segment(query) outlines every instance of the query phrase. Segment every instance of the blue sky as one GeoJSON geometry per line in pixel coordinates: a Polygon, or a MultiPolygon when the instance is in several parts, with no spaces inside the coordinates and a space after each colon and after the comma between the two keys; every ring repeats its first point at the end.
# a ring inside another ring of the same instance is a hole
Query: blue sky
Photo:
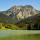
{"type": "Polygon", "coordinates": [[[40,0],[0,0],[0,11],[2,11],[6,10],[15,5],[31,5],[35,8],[39,10],[40,10],[40,0]]]}

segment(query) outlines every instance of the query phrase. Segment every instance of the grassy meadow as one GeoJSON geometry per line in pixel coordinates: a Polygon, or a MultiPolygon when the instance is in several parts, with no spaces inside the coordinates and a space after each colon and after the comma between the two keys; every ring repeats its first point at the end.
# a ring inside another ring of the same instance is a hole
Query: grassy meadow
{"type": "Polygon", "coordinates": [[[0,40],[40,40],[40,35],[14,35],[16,36],[11,36],[5,37],[1,37],[0,40]]]}
{"type": "Polygon", "coordinates": [[[16,30],[17,28],[17,26],[13,24],[5,23],[0,23],[0,30],[5,30],[9,29],[12,30],[10,29],[16,30]]]}
{"type": "Polygon", "coordinates": [[[5,31],[0,31],[0,40],[40,40],[40,30],[38,34],[38,31],[33,31],[21,30],[6,30],[8,31],[3,30],[5,31]]]}
{"type": "Polygon", "coordinates": [[[11,30],[20,30],[27,29],[25,26],[25,24],[19,24],[7,23],[0,23],[0,30],[6,30],[10,29],[11,30]]]}
{"type": "Polygon", "coordinates": [[[39,31],[38,30],[17,30],[17,29],[24,29],[24,27],[21,27],[21,26],[25,26],[25,25],[22,25],[20,24],[20,25],[15,25],[15,24],[9,24],[9,23],[0,23],[0,40],[40,40],[40,30],[39,31]],[[21,26],[20,26],[21,25],[21,26]],[[20,26],[20,27],[19,27],[20,26]]]}

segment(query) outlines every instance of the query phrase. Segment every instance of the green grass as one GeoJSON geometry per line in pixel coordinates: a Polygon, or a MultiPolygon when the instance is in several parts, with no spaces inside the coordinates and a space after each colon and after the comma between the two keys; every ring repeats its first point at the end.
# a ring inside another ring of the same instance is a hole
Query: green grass
{"type": "Polygon", "coordinates": [[[40,40],[40,31],[34,31],[30,30],[32,31],[26,30],[2,30],[4,31],[0,31],[0,40],[40,40]]]}
{"type": "Polygon", "coordinates": [[[25,34],[27,35],[11,35],[7,37],[1,37],[0,40],[40,40],[40,35],[39,34],[35,35],[29,35],[25,34]]]}
{"type": "Polygon", "coordinates": [[[8,29],[17,30],[18,28],[19,27],[14,24],[6,23],[0,23],[0,30],[4,30],[8,29]]]}
{"type": "Polygon", "coordinates": [[[19,24],[7,23],[0,23],[0,30],[5,30],[9,29],[14,30],[18,30],[27,29],[25,26],[25,24],[19,24]]]}

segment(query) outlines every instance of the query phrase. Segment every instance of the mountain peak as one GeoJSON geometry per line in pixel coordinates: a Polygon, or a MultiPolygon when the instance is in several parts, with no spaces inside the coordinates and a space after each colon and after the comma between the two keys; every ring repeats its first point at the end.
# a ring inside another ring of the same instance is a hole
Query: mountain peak
{"type": "Polygon", "coordinates": [[[13,18],[15,18],[15,16],[18,20],[23,19],[28,17],[33,16],[39,13],[40,12],[35,9],[30,5],[20,6],[15,6],[17,5],[11,7],[11,8],[4,12],[4,14],[13,18]]]}

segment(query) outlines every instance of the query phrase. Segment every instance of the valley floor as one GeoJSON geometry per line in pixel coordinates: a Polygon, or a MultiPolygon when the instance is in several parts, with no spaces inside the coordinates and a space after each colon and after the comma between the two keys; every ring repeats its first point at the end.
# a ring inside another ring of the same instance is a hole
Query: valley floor
{"type": "Polygon", "coordinates": [[[1,29],[0,34],[0,40],[40,40],[40,30],[4,30],[2,31],[1,29]]]}

